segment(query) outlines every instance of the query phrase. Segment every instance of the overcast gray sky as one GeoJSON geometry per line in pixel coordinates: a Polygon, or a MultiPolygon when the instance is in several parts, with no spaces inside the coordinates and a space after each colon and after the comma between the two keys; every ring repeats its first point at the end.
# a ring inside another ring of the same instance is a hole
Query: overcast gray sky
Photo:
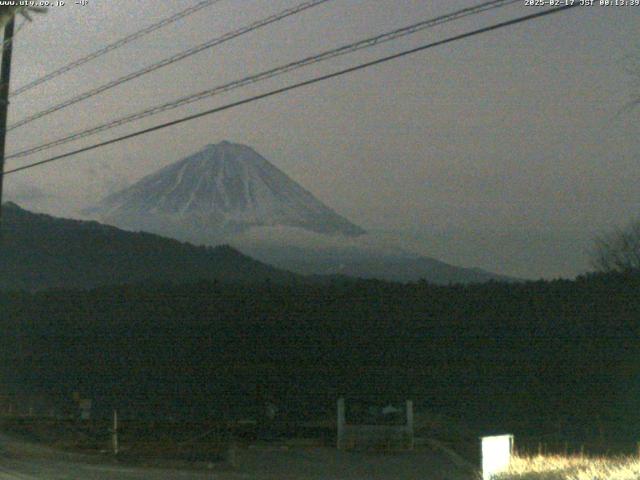
{"type": "MultiPolygon", "coordinates": [[[[347,76],[45,166],[6,177],[6,190],[21,204],[59,215],[70,215],[105,194],[210,144],[226,139],[250,145],[334,209],[365,228],[382,231],[421,252],[457,264],[528,277],[573,276],[587,268],[584,250],[595,233],[627,222],[639,214],[640,155],[639,112],[619,114],[634,93],[640,95],[640,80],[625,73],[626,57],[640,55],[640,7],[593,7],[584,7],[433,49],[347,76]]],[[[481,2],[470,0],[336,0],[195,56],[9,133],[9,153],[104,121],[358,39],[481,2]]],[[[23,28],[16,39],[12,84],[15,88],[74,59],[182,9],[197,0],[90,0],[85,7],[68,0],[65,7],[56,7],[23,28]]],[[[10,122],[180,51],[300,2],[295,0],[222,0],[217,4],[11,100],[10,122]]],[[[422,32],[410,37],[144,120],[71,145],[76,147],[218,105],[288,83],[534,11],[523,2],[513,6],[422,32]]],[[[70,145],[22,160],[8,162],[7,169],[71,149],[70,145]]]]}

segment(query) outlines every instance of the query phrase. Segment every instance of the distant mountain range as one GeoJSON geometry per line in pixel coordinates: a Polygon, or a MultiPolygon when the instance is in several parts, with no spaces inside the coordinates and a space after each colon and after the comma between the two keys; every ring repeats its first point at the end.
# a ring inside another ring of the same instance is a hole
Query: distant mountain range
{"type": "Polygon", "coordinates": [[[408,282],[422,279],[439,284],[481,282],[491,280],[510,280],[509,278],[478,269],[461,268],[430,258],[407,252],[392,244],[379,248],[377,239],[329,208],[250,147],[225,141],[208,147],[149,175],[133,185],[109,196],[86,212],[91,217],[126,230],[146,231],[198,244],[213,245],[228,243],[250,256],[283,269],[309,275],[341,275],[408,282]]]}
{"type": "Polygon", "coordinates": [[[492,273],[478,268],[465,268],[451,265],[433,258],[415,255],[399,250],[395,251],[368,249],[313,247],[299,246],[288,244],[246,244],[238,243],[234,245],[242,252],[254,258],[286,270],[305,275],[339,275],[367,279],[380,279],[396,282],[412,282],[423,280],[436,284],[469,283],[481,283],[489,281],[503,281],[508,282],[519,281],[517,279],[492,273]]]}
{"type": "Polygon", "coordinates": [[[26,211],[11,202],[3,205],[2,234],[0,253],[0,289],[9,290],[25,289],[30,290],[52,288],[88,288],[102,285],[151,282],[182,283],[203,280],[216,280],[224,282],[254,283],[267,281],[282,282],[294,281],[300,277],[249,258],[229,246],[199,247],[147,233],[131,233],[95,222],[61,219],[26,211]]]}

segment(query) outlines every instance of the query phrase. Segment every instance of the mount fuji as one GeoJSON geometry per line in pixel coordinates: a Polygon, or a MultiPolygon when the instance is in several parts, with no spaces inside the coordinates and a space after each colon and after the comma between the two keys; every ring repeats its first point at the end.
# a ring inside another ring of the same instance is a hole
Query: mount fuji
{"type": "Polygon", "coordinates": [[[200,151],[159,170],[125,189],[110,195],[94,207],[84,211],[89,217],[125,230],[149,232],[196,244],[209,245],[229,244],[243,253],[270,265],[304,275],[341,275],[397,281],[414,281],[422,279],[436,283],[465,283],[508,279],[499,275],[477,269],[462,268],[404,250],[395,242],[390,242],[376,234],[369,234],[328,207],[250,147],[224,141],[214,145],[208,145],[200,151]]]}
{"type": "Polygon", "coordinates": [[[338,234],[349,237],[364,235],[365,231],[332,210],[250,147],[224,141],[214,145],[208,145],[202,150],[148,176],[131,186],[108,197],[87,212],[104,222],[128,230],[143,230],[197,243],[227,242],[231,236],[255,227],[293,227],[320,234],[338,234]]]}

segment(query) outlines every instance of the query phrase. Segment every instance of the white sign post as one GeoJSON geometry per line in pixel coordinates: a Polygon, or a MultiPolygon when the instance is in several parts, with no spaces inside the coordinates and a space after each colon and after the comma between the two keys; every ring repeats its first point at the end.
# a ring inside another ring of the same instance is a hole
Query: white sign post
{"type": "Polygon", "coordinates": [[[513,449],[513,445],[514,439],[513,435],[500,435],[498,436],[490,436],[481,438],[483,480],[491,480],[493,476],[499,473],[504,472],[508,469],[513,449]]]}

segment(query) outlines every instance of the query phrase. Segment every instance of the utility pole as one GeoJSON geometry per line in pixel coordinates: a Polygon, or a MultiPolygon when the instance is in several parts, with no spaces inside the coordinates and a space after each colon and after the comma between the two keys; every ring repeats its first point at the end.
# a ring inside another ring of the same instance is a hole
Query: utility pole
{"type": "Polygon", "coordinates": [[[7,127],[9,100],[10,77],[11,71],[12,48],[15,21],[13,17],[4,27],[4,38],[2,50],[2,60],[0,70],[0,242],[2,238],[1,232],[2,224],[2,204],[4,176],[5,151],[7,127]]]}

